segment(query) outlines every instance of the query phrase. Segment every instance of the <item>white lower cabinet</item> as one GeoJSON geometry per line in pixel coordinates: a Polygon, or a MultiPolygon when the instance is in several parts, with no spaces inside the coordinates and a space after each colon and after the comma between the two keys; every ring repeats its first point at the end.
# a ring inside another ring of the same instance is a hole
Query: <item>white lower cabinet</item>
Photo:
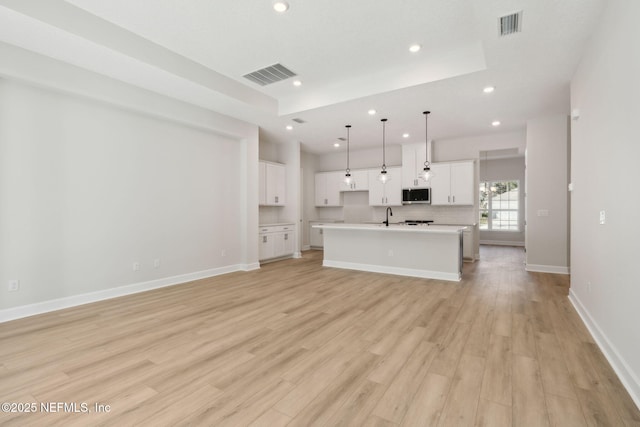
{"type": "Polygon", "coordinates": [[[294,224],[278,224],[280,225],[261,226],[259,234],[259,261],[291,256],[293,255],[295,250],[294,239],[294,224]]]}

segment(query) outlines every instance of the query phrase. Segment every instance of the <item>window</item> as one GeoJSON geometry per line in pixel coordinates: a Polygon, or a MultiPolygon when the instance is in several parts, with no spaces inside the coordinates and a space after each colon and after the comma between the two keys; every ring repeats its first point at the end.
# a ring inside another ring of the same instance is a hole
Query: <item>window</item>
{"type": "Polygon", "coordinates": [[[519,231],[519,181],[513,180],[511,181],[495,181],[481,182],[479,190],[480,209],[479,216],[480,230],[519,231]]]}

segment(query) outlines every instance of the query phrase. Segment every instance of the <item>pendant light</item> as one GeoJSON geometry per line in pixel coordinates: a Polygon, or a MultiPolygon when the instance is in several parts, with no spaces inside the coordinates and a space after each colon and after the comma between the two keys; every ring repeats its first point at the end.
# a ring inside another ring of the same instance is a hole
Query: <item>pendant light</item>
{"type": "Polygon", "coordinates": [[[430,111],[423,112],[425,119],[425,159],[423,172],[419,173],[419,178],[427,182],[431,179],[434,175],[430,168],[430,163],[428,160],[428,116],[430,113],[430,111]]]}
{"type": "Polygon", "coordinates": [[[380,174],[379,173],[378,179],[381,183],[385,184],[387,182],[391,179],[387,172],[386,168],[385,147],[385,131],[387,119],[385,118],[386,119],[381,119],[383,126],[382,143],[383,141],[383,161],[380,174]]]}
{"type": "Polygon", "coordinates": [[[350,173],[349,160],[349,156],[350,146],[349,148],[350,140],[350,131],[351,125],[346,125],[347,133],[347,157],[346,170],[345,177],[343,181],[347,186],[352,186],[355,182],[350,173]]]}

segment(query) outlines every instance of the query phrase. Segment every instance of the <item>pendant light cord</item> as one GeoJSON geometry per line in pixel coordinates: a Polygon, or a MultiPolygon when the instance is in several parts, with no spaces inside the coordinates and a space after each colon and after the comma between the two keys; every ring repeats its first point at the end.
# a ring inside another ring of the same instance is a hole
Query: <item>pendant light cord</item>
{"type": "Polygon", "coordinates": [[[385,135],[386,123],[387,119],[381,119],[381,120],[383,123],[383,160],[382,169],[383,171],[386,170],[386,159],[385,150],[386,152],[385,143],[385,135]]]}
{"type": "Polygon", "coordinates": [[[349,156],[350,146],[349,148],[350,142],[350,129],[351,125],[347,125],[345,126],[347,129],[347,162],[346,173],[348,173],[350,172],[349,161],[349,156]]]}
{"type": "Polygon", "coordinates": [[[428,116],[430,113],[430,111],[426,111],[422,113],[425,115],[425,161],[424,165],[425,167],[429,167],[428,154],[428,116]]]}

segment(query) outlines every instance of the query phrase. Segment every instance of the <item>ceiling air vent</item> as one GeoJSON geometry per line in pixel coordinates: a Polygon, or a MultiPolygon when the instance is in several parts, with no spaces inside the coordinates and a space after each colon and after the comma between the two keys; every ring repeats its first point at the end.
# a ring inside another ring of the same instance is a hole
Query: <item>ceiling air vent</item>
{"type": "Polygon", "coordinates": [[[499,26],[500,36],[504,36],[519,32],[521,32],[522,28],[522,11],[520,11],[509,15],[503,16],[499,18],[499,26]]]}
{"type": "Polygon", "coordinates": [[[293,121],[300,124],[306,123],[306,121],[300,118],[293,118],[292,121],[293,121]]]}
{"type": "Polygon", "coordinates": [[[345,140],[346,142],[346,138],[342,137],[338,137],[337,139],[344,142],[345,140]]]}
{"type": "Polygon", "coordinates": [[[296,76],[296,74],[281,64],[275,64],[242,76],[261,86],[265,86],[274,83],[296,76]]]}

